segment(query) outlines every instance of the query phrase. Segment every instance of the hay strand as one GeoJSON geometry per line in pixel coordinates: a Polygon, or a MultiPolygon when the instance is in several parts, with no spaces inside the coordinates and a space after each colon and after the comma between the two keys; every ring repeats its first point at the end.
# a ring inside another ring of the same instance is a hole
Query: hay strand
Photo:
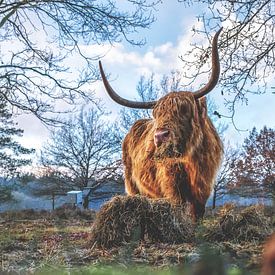
{"type": "Polygon", "coordinates": [[[226,205],[219,211],[218,216],[211,227],[207,231],[204,236],[206,240],[213,241],[231,241],[236,243],[250,241],[263,241],[271,232],[271,219],[265,215],[264,211],[264,207],[260,205],[255,205],[247,207],[240,211],[238,208],[231,204],[226,205]]]}
{"type": "Polygon", "coordinates": [[[193,238],[194,230],[194,226],[191,217],[187,214],[188,210],[186,206],[174,206],[164,199],[152,200],[142,196],[117,196],[104,205],[98,213],[92,228],[91,239],[91,243],[104,247],[118,246],[125,242],[138,241],[146,238],[151,241],[156,241],[168,243],[177,243],[189,241],[193,238]]]}

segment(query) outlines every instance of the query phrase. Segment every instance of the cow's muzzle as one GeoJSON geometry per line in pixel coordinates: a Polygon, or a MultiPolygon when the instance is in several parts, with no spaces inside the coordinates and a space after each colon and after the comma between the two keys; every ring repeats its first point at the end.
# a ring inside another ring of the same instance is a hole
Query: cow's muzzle
{"type": "Polygon", "coordinates": [[[170,133],[171,132],[167,129],[162,128],[158,129],[157,129],[154,135],[154,143],[156,147],[158,147],[162,145],[162,144],[168,140],[170,133]]]}

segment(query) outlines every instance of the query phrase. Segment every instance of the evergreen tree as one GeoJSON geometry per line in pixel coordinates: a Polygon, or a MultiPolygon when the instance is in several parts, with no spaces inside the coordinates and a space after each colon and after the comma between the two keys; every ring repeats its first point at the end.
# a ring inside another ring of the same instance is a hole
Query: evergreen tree
{"type": "Polygon", "coordinates": [[[5,100],[4,100],[3,96],[0,96],[0,176],[5,178],[16,175],[19,171],[19,168],[23,166],[31,164],[31,159],[23,157],[30,154],[34,152],[34,149],[28,149],[20,145],[20,143],[16,141],[16,138],[21,137],[24,130],[16,128],[16,123],[14,123],[12,119],[12,115],[7,109],[5,100]]]}

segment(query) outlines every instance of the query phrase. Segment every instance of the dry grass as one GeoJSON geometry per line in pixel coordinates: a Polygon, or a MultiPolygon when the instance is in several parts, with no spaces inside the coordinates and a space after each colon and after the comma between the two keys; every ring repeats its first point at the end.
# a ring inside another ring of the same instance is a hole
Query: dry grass
{"type": "Polygon", "coordinates": [[[80,219],[87,220],[94,220],[96,213],[95,211],[89,210],[82,210],[78,208],[75,209],[66,207],[60,207],[51,212],[44,210],[37,211],[32,209],[28,209],[19,211],[8,211],[1,213],[0,214],[0,221],[3,220],[7,221],[12,220],[31,220],[44,219],[53,220],[72,219],[77,218],[75,219],[82,220],[80,219]]]}
{"type": "Polygon", "coordinates": [[[150,241],[169,243],[179,243],[192,241],[194,236],[194,226],[192,222],[191,216],[188,215],[187,206],[173,206],[165,200],[151,200],[142,196],[116,196],[109,202],[104,205],[98,213],[92,228],[91,241],[92,245],[95,244],[105,247],[112,247],[126,242],[137,241],[146,239],[150,241]]]}
{"type": "Polygon", "coordinates": [[[273,232],[274,228],[272,225],[272,218],[266,215],[264,206],[260,205],[256,205],[245,208],[240,211],[235,205],[229,204],[221,208],[217,215],[217,217],[213,223],[207,230],[204,235],[204,238],[209,241],[214,241],[219,242],[224,241],[228,241],[236,243],[251,241],[263,241],[273,232]]]}
{"type": "MultiPolygon", "coordinates": [[[[61,210],[54,213],[44,212],[32,212],[4,213],[0,215],[0,272],[15,271],[20,270],[22,274],[31,273],[42,267],[64,267],[87,268],[91,265],[93,270],[100,266],[111,266],[115,264],[126,268],[144,265],[154,268],[184,267],[198,263],[204,263],[200,260],[202,253],[201,246],[206,247],[205,251],[215,251],[212,258],[206,257],[205,263],[215,266],[217,257],[222,257],[226,267],[235,266],[247,270],[259,271],[261,264],[261,258],[265,237],[274,230],[274,221],[270,223],[275,212],[261,206],[255,206],[241,209],[233,206],[226,206],[212,216],[210,214],[205,217],[203,222],[194,228],[191,221],[190,227],[186,226],[190,219],[181,217],[185,212],[173,207],[162,200],[158,200],[153,203],[140,197],[132,199],[129,203],[128,199],[118,197],[105,205],[101,211],[105,210],[105,216],[100,213],[94,221],[94,212],[90,211],[81,213],[77,211],[61,210]],[[98,236],[106,234],[112,229],[114,233],[110,244],[119,244],[120,246],[105,247],[93,246],[90,240],[92,234],[91,227],[92,223],[98,230],[98,236]],[[175,244],[170,242],[170,238],[175,238],[175,244]],[[143,231],[145,240],[140,240],[143,231]],[[146,226],[141,225],[143,218],[146,226]],[[120,221],[114,221],[115,216],[120,221]]],[[[194,274],[186,272],[181,274],[194,274]]]]}

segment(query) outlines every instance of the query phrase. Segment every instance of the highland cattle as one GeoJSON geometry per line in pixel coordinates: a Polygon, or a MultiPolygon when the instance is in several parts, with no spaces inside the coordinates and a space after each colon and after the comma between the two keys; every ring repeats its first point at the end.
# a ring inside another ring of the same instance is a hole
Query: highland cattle
{"type": "Polygon", "coordinates": [[[104,72],[101,62],[98,62],[103,82],[110,97],[119,104],[132,108],[138,108],[153,109],[151,119],[141,119],[135,122],[123,142],[122,148],[126,190],[129,195],[141,194],[151,198],[165,198],[173,204],[181,204],[190,203],[193,215],[196,220],[203,217],[205,210],[205,204],[211,193],[216,173],[222,157],[222,143],[216,130],[207,114],[206,95],[214,88],[218,81],[220,72],[220,67],[218,51],[218,38],[221,28],[215,35],[212,42],[212,70],[210,78],[207,84],[196,92],[189,92],[185,91],[169,93],[157,101],[143,102],[138,102],[125,99],[119,96],[110,85],[104,72]]]}

